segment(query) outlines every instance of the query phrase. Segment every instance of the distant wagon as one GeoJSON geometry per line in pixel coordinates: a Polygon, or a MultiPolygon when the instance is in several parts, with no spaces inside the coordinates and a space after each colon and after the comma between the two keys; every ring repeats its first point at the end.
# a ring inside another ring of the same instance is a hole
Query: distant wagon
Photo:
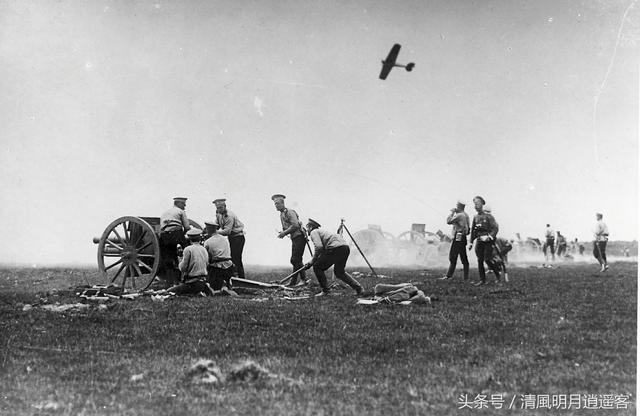
{"type": "MultiPolygon", "coordinates": [[[[160,255],[159,235],[160,229],[160,217],[147,217],[125,216],[117,219],[108,225],[100,237],[94,237],[93,242],[98,245],[97,255],[98,267],[105,281],[122,287],[137,290],[147,289],[157,274],[161,260],[160,255]]],[[[191,226],[202,230],[201,226],[193,220],[189,220],[191,226]]]]}

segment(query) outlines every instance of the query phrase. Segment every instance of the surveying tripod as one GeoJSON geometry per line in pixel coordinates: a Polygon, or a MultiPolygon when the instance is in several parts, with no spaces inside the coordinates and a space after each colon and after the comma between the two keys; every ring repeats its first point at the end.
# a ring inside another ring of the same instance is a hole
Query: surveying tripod
{"type": "Polygon", "coordinates": [[[338,234],[343,235],[343,230],[346,231],[351,240],[367,264],[371,271],[373,275],[377,278],[379,278],[373,267],[371,265],[356,241],[344,223],[345,221],[346,220],[342,219],[339,227],[337,231],[338,234]]]}

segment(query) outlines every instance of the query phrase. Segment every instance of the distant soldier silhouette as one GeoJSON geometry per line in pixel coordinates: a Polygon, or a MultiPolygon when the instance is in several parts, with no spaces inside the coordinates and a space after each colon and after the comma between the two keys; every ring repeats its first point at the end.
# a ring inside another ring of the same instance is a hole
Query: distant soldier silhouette
{"type": "Polygon", "coordinates": [[[550,256],[552,259],[552,261],[555,261],[555,235],[554,231],[551,227],[550,224],[546,224],[545,235],[545,242],[543,245],[543,252],[545,256],[545,261],[548,261],[550,256]]]}
{"type": "Polygon", "coordinates": [[[558,231],[556,240],[557,244],[557,250],[556,252],[558,257],[561,259],[567,254],[567,242],[565,236],[562,235],[560,231],[558,231]]]}
{"type": "Polygon", "coordinates": [[[609,235],[609,231],[607,225],[603,221],[603,214],[599,213],[596,213],[596,217],[597,221],[594,230],[594,235],[593,252],[594,256],[598,261],[601,267],[601,272],[607,271],[609,267],[607,262],[606,253],[606,248],[609,235]]]}

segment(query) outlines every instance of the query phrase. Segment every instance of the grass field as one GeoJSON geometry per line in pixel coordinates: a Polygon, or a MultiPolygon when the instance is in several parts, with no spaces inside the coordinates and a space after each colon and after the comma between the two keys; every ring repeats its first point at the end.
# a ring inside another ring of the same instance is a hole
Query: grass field
{"type": "MultiPolygon", "coordinates": [[[[74,303],[80,300],[67,288],[93,280],[97,272],[79,269],[0,269],[0,414],[123,415],[324,415],[583,414],[635,414],[637,263],[614,263],[607,274],[598,273],[597,265],[563,265],[552,270],[529,267],[513,268],[509,285],[475,287],[456,281],[438,281],[444,270],[383,269],[385,283],[413,282],[435,299],[432,306],[358,305],[349,289],[329,298],[294,301],[272,298],[259,302],[246,295],[241,298],[176,298],[157,303],[146,297],[134,301],[112,300],[105,307],[91,306],[80,311],[59,313],[36,307],[24,311],[25,303],[74,303]],[[224,372],[243,359],[252,359],[280,377],[212,386],[189,384],[184,373],[197,358],[212,358],[224,372]],[[542,408],[546,395],[553,399],[582,397],[580,409],[552,410],[542,408]],[[480,394],[494,399],[482,411],[480,394]]],[[[248,277],[267,282],[287,274],[288,270],[249,269],[248,277]]],[[[369,277],[360,280],[370,290],[377,282],[369,277]]]]}

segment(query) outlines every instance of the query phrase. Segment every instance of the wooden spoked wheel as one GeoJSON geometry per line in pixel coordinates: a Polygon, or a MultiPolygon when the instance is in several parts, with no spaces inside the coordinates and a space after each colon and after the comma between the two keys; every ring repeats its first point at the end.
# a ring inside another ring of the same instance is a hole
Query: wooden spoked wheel
{"type": "Polygon", "coordinates": [[[418,265],[423,263],[425,259],[425,252],[428,242],[424,235],[415,231],[407,231],[398,235],[396,239],[397,243],[396,247],[397,251],[396,255],[400,263],[406,265],[418,265]]]}
{"type": "MultiPolygon", "coordinates": [[[[383,232],[373,229],[366,229],[358,231],[353,234],[353,238],[369,261],[376,264],[386,264],[392,261],[394,243],[394,236],[389,233],[383,232]]],[[[361,260],[361,255],[353,243],[349,241],[351,248],[351,252],[354,260],[361,260]]]]}
{"type": "Polygon", "coordinates": [[[153,228],[145,221],[140,218],[131,216],[126,216],[114,220],[105,230],[98,243],[98,266],[106,283],[111,283],[126,289],[143,290],[150,285],[157,272],[160,262],[160,250],[158,238],[153,228]]]}
{"type": "Polygon", "coordinates": [[[406,231],[398,235],[397,240],[400,245],[415,245],[419,246],[427,244],[427,241],[424,235],[418,232],[414,231],[406,231]]]}

